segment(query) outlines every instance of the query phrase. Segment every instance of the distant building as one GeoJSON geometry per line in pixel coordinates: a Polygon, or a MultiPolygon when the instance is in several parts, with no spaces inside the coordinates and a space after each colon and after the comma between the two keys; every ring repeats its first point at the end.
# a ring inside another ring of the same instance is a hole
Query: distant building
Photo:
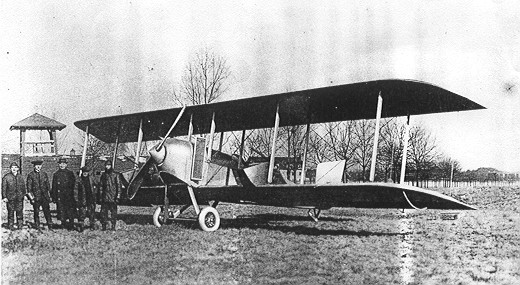
{"type": "MultiPolygon", "coordinates": [[[[289,170],[291,171],[291,180],[295,181],[294,180],[293,173],[293,169],[296,165],[296,181],[299,183],[301,175],[302,163],[301,158],[285,157],[275,157],[275,167],[280,173],[286,177],[289,170]]],[[[307,183],[314,183],[316,175],[316,169],[312,168],[306,167],[306,174],[305,176],[307,183]]],[[[268,162],[270,158],[260,157],[249,157],[248,162],[251,163],[255,163],[268,162]]]]}
{"type": "Polygon", "coordinates": [[[57,156],[58,144],[56,132],[64,129],[66,125],[37,113],[36,113],[14,124],[10,128],[10,130],[20,130],[20,136],[19,154],[10,154],[6,157],[2,156],[2,167],[6,163],[5,158],[10,161],[6,164],[16,161],[20,165],[22,173],[26,173],[27,169],[26,165],[29,164],[31,169],[33,168],[30,162],[37,159],[41,160],[45,157],[53,157],[57,156]]]}

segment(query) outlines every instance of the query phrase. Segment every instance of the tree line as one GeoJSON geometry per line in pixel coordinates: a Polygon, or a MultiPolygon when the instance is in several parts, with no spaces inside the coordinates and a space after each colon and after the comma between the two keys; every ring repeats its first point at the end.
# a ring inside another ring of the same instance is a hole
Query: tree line
{"type": "MultiPolygon", "coordinates": [[[[344,181],[368,181],[370,172],[372,151],[375,131],[375,120],[357,120],[353,121],[336,122],[311,125],[309,129],[309,135],[307,159],[307,169],[315,169],[318,163],[329,161],[346,160],[344,181]]],[[[450,179],[452,172],[456,175],[461,171],[460,164],[442,152],[438,146],[435,138],[427,128],[422,125],[415,125],[410,128],[408,143],[406,174],[406,180],[418,182],[431,179],[450,179]]],[[[381,120],[375,181],[399,181],[403,152],[403,146],[405,131],[405,123],[398,118],[391,118],[381,120]]],[[[289,126],[280,128],[276,144],[276,156],[286,158],[286,171],[287,178],[297,182],[297,173],[301,168],[305,146],[306,126],[289,126]]],[[[244,159],[247,160],[251,157],[269,157],[272,145],[272,129],[248,130],[245,141],[244,159]]],[[[233,141],[233,149],[237,149],[240,144],[240,138],[234,134],[233,141]]]]}

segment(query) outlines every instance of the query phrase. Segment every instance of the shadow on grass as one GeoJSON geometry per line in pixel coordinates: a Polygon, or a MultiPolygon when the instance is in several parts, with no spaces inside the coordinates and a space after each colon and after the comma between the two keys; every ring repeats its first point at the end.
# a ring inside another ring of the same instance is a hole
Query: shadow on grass
{"type": "MultiPolygon", "coordinates": [[[[399,236],[404,234],[402,233],[375,232],[369,231],[353,231],[344,229],[345,225],[339,225],[340,223],[356,221],[356,218],[344,217],[338,217],[324,216],[320,217],[319,222],[308,226],[296,224],[312,221],[310,217],[305,214],[299,215],[277,214],[267,213],[263,214],[240,215],[236,218],[221,218],[221,229],[262,229],[315,236],[321,235],[354,236],[399,236]],[[320,228],[320,222],[327,222],[338,223],[338,229],[323,228],[320,228]],[[275,224],[277,222],[295,222],[295,224],[275,224]]],[[[151,214],[141,214],[119,213],[116,218],[128,225],[153,225],[151,214]]],[[[199,228],[195,216],[184,217],[182,216],[174,221],[169,221],[168,225],[174,223],[189,229],[199,228]]],[[[51,210],[51,214],[55,219],[57,215],[55,210],[51,210]]],[[[101,214],[97,211],[95,219],[100,220],[101,214]]],[[[8,228],[5,222],[1,227],[8,228]]]]}
{"type": "Polygon", "coordinates": [[[149,225],[153,224],[151,215],[133,214],[118,214],[117,216],[117,220],[120,220],[124,222],[128,225],[136,224],[141,225],[149,225]]]}
{"type": "MultiPolygon", "coordinates": [[[[278,231],[303,235],[308,235],[317,236],[322,235],[345,236],[358,236],[362,237],[369,236],[397,236],[404,235],[401,233],[374,232],[368,231],[354,231],[340,228],[336,229],[327,229],[319,228],[320,222],[313,224],[317,226],[291,225],[272,224],[268,222],[277,221],[309,221],[310,218],[305,219],[305,217],[294,216],[276,215],[276,219],[267,219],[265,216],[269,217],[273,215],[260,215],[260,218],[256,217],[249,218],[229,219],[225,219],[221,220],[221,229],[227,229],[231,228],[240,229],[246,228],[253,229],[262,229],[278,231]]],[[[333,222],[350,221],[354,221],[354,219],[323,218],[319,221],[329,221],[333,222]]]]}
{"type": "MultiPolygon", "coordinates": [[[[228,229],[252,229],[254,230],[261,229],[306,235],[317,236],[322,235],[345,236],[357,236],[361,237],[372,236],[399,236],[406,235],[406,233],[396,233],[364,231],[353,231],[345,229],[325,229],[319,228],[319,222],[315,224],[317,226],[291,225],[282,225],[272,224],[271,222],[283,221],[290,222],[309,222],[311,218],[304,216],[300,216],[276,214],[262,214],[256,215],[241,216],[235,219],[227,219],[221,218],[221,224],[220,228],[223,230],[228,229]]],[[[128,224],[149,225],[153,223],[150,215],[120,214],[117,220],[121,220],[128,224]]],[[[198,228],[198,223],[194,217],[190,218],[181,218],[174,221],[170,221],[169,224],[174,223],[188,229],[193,229],[198,228]]],[[[353,219],[347,218],[324,217],[320,221],[337,222],[356,221],[353,219]]]]}
{"type": "MultiPolygon", "coordinates": [[[[311,221],[311,218],[307,216],[286,215],[282,214],[258,214],[256,215],[241,215],[234,219],[227,219],[221,218],[221,222],[222,221],[241,224],[239,223],[266,223],[270,221],[296,221],[294,222],[303,221],[311,221]]],[[[151,215],[133,214],[124,213],[117,215],[117,219],[122,221],[127,224],[131,224],[148,225],[153,224],[151,215]]],[[[351,218],[323,217],[322,217],[318,220],[322,221],[337,222],[341,222],[356,221],[351,218]]],[[[172,222],[185,221],[195,221],[195,217],[187,217],[181,215],[181,218],[172,222]]]]}
{"type": "MultiPolygon", "coordinates": [[[[269,221],[312,221],[310,217],[306,215],[298,215],[276,214],[258,214],[254,215],[242,215],[237,217],[237,220],[246,219],[256,220],[269,221]]],[[[319,221],[341,222],[356,221],[352,218],[336,217],[323,217],[323,216],[319,218],[319,221]]]]}

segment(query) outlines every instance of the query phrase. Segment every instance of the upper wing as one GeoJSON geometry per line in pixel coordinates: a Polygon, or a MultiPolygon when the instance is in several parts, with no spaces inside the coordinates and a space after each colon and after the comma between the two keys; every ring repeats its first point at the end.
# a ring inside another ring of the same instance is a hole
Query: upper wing
{"type": "MultiPolygon", "coordinates": [[[[405,80],[378,80],[277,94],[187,107],[184,114],[170,136],[182,136],[188,133],[190,118],[192,118],[194,134],[209,133],[213,113],[215,113],[216,132],[273,127],[277,106],[279,106],[280,126],[299,125],[339,121],[375,118],[378,93],[383,97],[382,117],[392,117],[480,109],[484,107],[466,98],[444,89],[424,82],[405,80]]],[[[90,134],[107,143],[115,142],[119,133],[119,143],[137,141],[140,122],[142,121],[143,140],[158,140],[160,136],[164,136],[182,108],[168,109],[78,121],[74,124],[85,132],[88,125],[90,134]]]]}

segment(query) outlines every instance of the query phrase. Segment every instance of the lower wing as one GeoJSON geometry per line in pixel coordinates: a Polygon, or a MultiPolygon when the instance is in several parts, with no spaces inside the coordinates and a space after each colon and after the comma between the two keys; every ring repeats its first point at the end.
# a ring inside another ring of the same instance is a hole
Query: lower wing
{"type": "MultiPolygon", "coordinates": [[[[445,209],[472,210],[476,208],[443,194],[433,191],[411,186],[387,183],[350,183],[335,185],[265,185],[253,187],[236,186],[214,187],[200,187],[194,189],[197,199],[201,202],[216,200],[222,202],[287,207],[311,207],[325,209],[333,207],[378,208],[419,209],[445,209]]],[[[188,202],[189,198],[187,191],[177,188],[174,192],[176,198],[188,202]]]]}

